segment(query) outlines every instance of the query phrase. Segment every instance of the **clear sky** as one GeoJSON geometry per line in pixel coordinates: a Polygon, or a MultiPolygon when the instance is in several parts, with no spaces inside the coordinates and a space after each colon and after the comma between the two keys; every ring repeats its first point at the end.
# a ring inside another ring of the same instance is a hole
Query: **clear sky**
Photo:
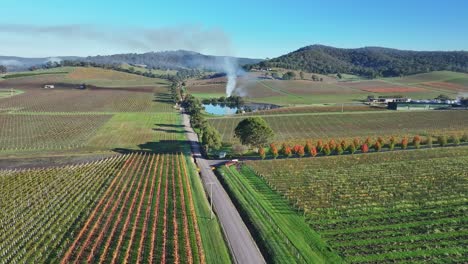
{"type": "Polygon", "coordinates": [[[18,0],[12,1],[0,0],[0,55],[36,56],[90,55],[182,49],[190,49],[210,54],[261,58],[278,56],[310,44],[321,44],[347,48],[367,46],[380,46],[403,49],[428,50],[468,50],[468,0],[447,0],[443,1],[401,0],[384,1],[374,0],[308,0],[271,1],[258,0],[218,1],[142,0],[81,0],[77,1],[55,0],[18,0]]]}

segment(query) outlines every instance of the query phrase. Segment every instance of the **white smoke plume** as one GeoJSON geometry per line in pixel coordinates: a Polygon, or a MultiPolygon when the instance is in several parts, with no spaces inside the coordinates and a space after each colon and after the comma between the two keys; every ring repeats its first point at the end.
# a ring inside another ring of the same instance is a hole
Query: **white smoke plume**
{"type": "Polygon", "coordinates": [[[236,87],[237,77],[237,72],[238,66],[237,61],[235,58],[229,57],[225,57],[224,60],[224,70],[227,76],[226,95],[227,97],[231,96],[236,87]]]}

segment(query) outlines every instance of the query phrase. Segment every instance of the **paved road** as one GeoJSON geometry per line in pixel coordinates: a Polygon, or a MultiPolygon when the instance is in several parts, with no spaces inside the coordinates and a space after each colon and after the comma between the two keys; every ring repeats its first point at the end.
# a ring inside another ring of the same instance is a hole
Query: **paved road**
{"type": "Polygon", "coordinates": [[[196,162],[200,169],[202,181],[209,196],[210,196],[210,184],[212,184],[213,198],[213,207],[219,219],[230,249],[236,263],[247,264],[258,264],[265,263],[265,261],[255,242],[228,195],[211,169],[211,163],[202,157],[200,151],[200,147],[197,136],[191,127],[190,124],[188,115],[183,114],[183,120],[188,139],[191,143],[193,156],[196,158],[196,162]]]}

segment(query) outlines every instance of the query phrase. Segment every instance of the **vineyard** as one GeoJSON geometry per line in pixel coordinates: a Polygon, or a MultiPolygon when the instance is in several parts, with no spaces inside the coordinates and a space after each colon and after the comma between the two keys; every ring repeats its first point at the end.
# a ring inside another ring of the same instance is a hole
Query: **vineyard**
{"type": "Polygon", "coordinates": [[[165,102],[153,102],[153,100],[160,101],[158,98],[164,98],[167,88],[138,88],[141,90],[117,88],[119,89],[93,89],[81,90],[69,88],[67,89],[42,89],[38,87],[35,89],[25,89],[25,93],[8,98],[0,99],[0,109],[23,112],[141,112],[162,111],[166,112],[172,110],[172,104],[165,102]],[[154,98],[153,94],[157,95],[154,98]]]}
{"type": "Polygon", "coordinates": [[[468,180],[466,165],[468,161],[468,147],[460,147],[435,150],[420,150],[397,153],[393,152],[372,154],[363,156],[330,157],[318,159],[278,160],[247,163],[271,188],[279,192],[304,213],[312,229],[319,233],[323,240],[339,253],[347,262],[358,263],[403,261],[408,262],[442,262],[462,263],[467,261],[466,243],[468,236],[466,213],[468,180]]]}
{"type": "Polygon", "coordinates": [[[29,170],[14,170],[0,171],[1,212],[0,217],[0,263],[54,263],[59,261],[63,263],[87,261],[105,263],[171,263],[205,263],[205,255],[190,183],[189,174],[184,156],[180,154],[162,154],[135,154],[122,155],[91,163],[57,168],[29,170]]]}
{"type": "Polygon", "coordinates": [[[99,200],[119,168],[128,157],[122,156],[85,164],[46,169],[24,170],[0,170],[0,209],[0,259],[0,263],[43,263],[50,262],[65,253],[66,246],[74,235],[92,206],[99,200]]]}
{"type": "MultiPolygon", "coordinates": [[[[339,113],[309,114],[283,114],[263,116],[275,133],[274,141],[281,141],[298,142],[302,144],[306,139],[328,139],[335,138],[372,137],[397,135],[426,135],[431,134],[436,135],[445,132],[459,132],[466,131],[468,122],[468,114],[464,111],[398,112],[384,112],[375,111],[366,113],[347,113],[343,114],[339,113]]],[[[237,125],[244,117],[214,118],[208,119],[209,123],[215,127],[220,133],[224,142],[236,143],[234,136],[234,130],[237,125]]]]}

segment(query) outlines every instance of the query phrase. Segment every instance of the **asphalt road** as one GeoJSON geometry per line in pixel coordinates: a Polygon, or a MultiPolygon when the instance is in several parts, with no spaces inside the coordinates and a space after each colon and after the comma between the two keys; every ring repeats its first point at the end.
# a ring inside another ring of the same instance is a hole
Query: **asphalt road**
{"type": "Polygon", "coordinates": [[[228,195],[211,169],[211,163],[202,157],[200,151],[200,147],[196,133],[191,128],[188,115],[183,114],[183,120],[188,140],[191,142],[192,153],[200,170],[201,178],[209,197],[210,195],[210,189],[212,184],[213,202],[213,208],[217,215],[223,230],[232,254],[235,262],[245,264],[257,264],[266,263],[250,233],[228,195]]]}

